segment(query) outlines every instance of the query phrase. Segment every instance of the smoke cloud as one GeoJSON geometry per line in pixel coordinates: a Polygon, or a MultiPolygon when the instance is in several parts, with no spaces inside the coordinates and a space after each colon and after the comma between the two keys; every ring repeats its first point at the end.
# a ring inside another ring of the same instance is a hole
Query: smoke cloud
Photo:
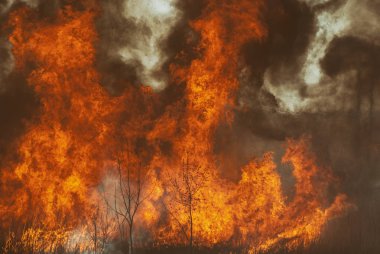
{"type": "Polygon", "coordinates": [[[171,0],[149,1],[143,1],[130,0],[126,1],[103,2],[103,6],[105,11],[103,16],[99,20],[99,26],[103,42],[102,48],[108,60],[112,58],[113,65],[117,62],[127,67],[131,77],[140,83],[149,86],[158,91],[164,89],[167,85],[168,79],[167,74],[163,70],[169,56],[165,50],[168,38],[173,29],[181,18],[181,12],[177,7],[177,1],[171,0]],[[113,25],[110,32],[109,25],[113,25]]]}

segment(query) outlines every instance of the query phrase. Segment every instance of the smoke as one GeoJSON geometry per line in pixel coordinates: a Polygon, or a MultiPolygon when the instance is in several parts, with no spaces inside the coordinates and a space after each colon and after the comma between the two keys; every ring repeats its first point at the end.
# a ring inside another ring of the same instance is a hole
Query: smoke
{"type": "Polygon", "coordinates": [[[378,214],[380,209],[379,194],[380,170],[379,166],[380,150],[379,120],[380,76],[377,71],[380,61],[379,15],[380,1],[343,0],[331,1],[327,0],[315,1],[301,0],[289,1],[274,1],[273,6],[265,15],[269,33],[267,40],[261,43],[252,43],[242,50],[246,65],[241,74],[241,88],[239,92],[239,105],[241,109],[238,114],[235,130],[223,132],[223,136],[228,136],[233,148],[225,154],[238,154],[240,159],[247,160],[250,154],[260,154],[269,148],[277,153],[278,141],[308,133],[312,138],[313,151],[317,153],[319,163],[330,166],[342,181],[342,188],[357,205],[359,210],[335,225],[328,238],[330,242],[334,242],[353,253],[378,253],[379,246],[376,242],[378,235],[375,225],[380,221],[378,214]]]}
{"type": "Polygon", "coordinates": [[[127,34],[133,39],[129,45],[120,49],[119,54],[125,63],[136,62],[140,67],[137,72],[143,84],[148,85],[157,90],[163,89],[166,85],[167,81],[167,77],[160,75],[161,69],[167,58],[162,49],[162,41],[166,39],[171,30],[178,21],[180,15],[179,10],[175,7],[176,0],[158,0],[154,1],[146,0],[141,1],[135,0],[130,0],[125,2],[122,12],[124,17],[131,21],[134,25],[134,29],[127,34]]]}
{"type": "MultiPolygon", "coordinates": [[[[24,76],[13,72],[15,67],[15,60],[11,51],[12,49],[5,32],[0,37],[0,118],[0,158],[5,154],[7,150],[14,149],[11,145],[16,137],[18,137],[24,131],[25,125],[25,120],[31,118],[36,112],[38,105],[38,100],[35,96],[31,88],[28,87],[24,76]]],[[[18,1],[12,0],[8,0],[0,2],[0,27],[1,27],[11,9],[16,5],[18,1]]],[[[36,5],[37,1],[19,1],[30,5],[31,7],[36,5]]]]}
{"type": "MultiPolygon", "coordinates": [[[[379,169],[378,164],[380,156],[378,146],[380,139],[377,129],[379,125],[378,113],[380,109],[378,101],[380,94],[379,90],[380,76],[377,71],[380,59],[379,35],[380,23],[378,14],[380,6],[378,1],[343,0],[339,1],[309,1],[305,0],[274,2],[275,8],[269,9],[265,15],[269,33],[267,40],[261,43],[252,43],[242,50],[246,65],[241,74],[241,87],[239,95],[239,105],[241,109],[238,114],[238,132],[230,131],[230,136],[238,135],[237,141],[231,141],[239,150],[239,154],[264,152],[257,147],[275,146],[278,141],[308,133],[312,138],[313,150],[317,152],[319,161],[328,165],[343,179],[345,191],[362,203],[373,201],[370,196],[375,195],[379,177],[379,169]],[[243,148],[237,144],[249,139],[254,145],[243,148]],[[239,133],[244,133],[241,138],[239,133]]],[[[365,217],[366,210],[360,216],[365,217]]],[[[375,208],[380,206],[377,202],[375,208]]]]}
{"type": "Polygon", "coordinates": [[[316,21],[316,32],[309,47],[306,57],[302,72],[303,74],[303,81],[308,85],[313,85],[318,84],[321,80],[322,76],[321,69],[319,64],[320,60],[324,57],[327,48],[330,43],[334,37],[342,34],[349,25],[350,21],[346,15],[349,4],[345,3],[343,7],[340,8],[336,11],[330,11],[322,10],[317,13],[315,23],[316,21]]]}
{"type": "Polygon", "coordinates": [[[221,147],[228,147],[223,153],[230,155],[242,163],[249,160],[250,156],[264,153],[267,150],[279,151],[279,143],[288,137],[297,137],[306,133],[312,137],[313,150],[317,152],[319,161],[331,166],[336,173],[345,179],[344,185],[348,193],[361,192],[376,185],[378,167],[376,163],[379,153],[378,145],[380,140],[376,129],[379,125],[377,114],[380,108],[378,101],[380,95],[378,87],[380,80],[377,69],[379,62],[379,36],[377,32],[380,23],[378,15],[379,5],[376,1],[295,1],[272,1],[263,16],[268,29],[268,36],[265,41],[248,43],[242,50],[244,64],[240,76],[240,86],[236,121],[232,128],[220,127],[217,133],[217,143],[221,147]]]}
{"type": "Polygon", "coordinates": [[[35,8],[42,2],[47,0],[5,0],[1,2],[0,3],[0,16],[6,14],[14,5],[19,3],[23,3],[27,5],[32,8],[35,8]]]}
{"type": "MultiPolygon", "coordinates": [[[[378,34],[374,31],[379,28],[379,18],[376,14],[378,6],[371,1],[367,1],[347,0],[348,1],[300,1],[301,3],[306,4],[313,13],[314,19],[312,28],[309,32],[309,41],[306,51],[293,56],[293,63],[289,65],[282,64],[280,68],[271,66],[265,71],[264,78],[264,90],[268,91],[275,96],[282,111],[291,112],[325,112],[341,110],[345,111],[350,110],[354,107],[351,100],[345,100],[345,98],[352,96],[356,92],[352,90],[355,85],[355,69],[346,69],[344,74],[337,75],[333,78],[328,75],[320,64],[325,58],[333,41],[339,38],[352,37],[365,41],[371,44],[379,44],[379,39],[378,34]]],[[[348,57],[351,52],[347,51],[347,55],[343,57],[348,57]]]]}
{"type": "Polygon", "coordinates": [[[6,88],[5,79],[10,74],[14,67],[14,59],[11,53],[10,46],[10,44],[4,39],[6,38],[0,38],[0,59],[2,59],[2,61],[0,65],[0,94],[4,92],[6,88]]]}
{"type": "MultiPolygon", "coordinates": [[[[173,29],[181,19],[181,11],[178,9],[176,0],[163,0],[155,1],[145,0],[143,1],[131,0],[125,1],[103,1],[103,12],[99,20],[98,25],[101,38],[101,43],[100,64],[102,69],[111,74],[108,78],[107,83],[113,83],[115,76],[119,72],[121,76],[130,80],[135,83],[151,86],[153,89],[158,91],[164,89],[167,85],[168,79],[167,74],[164,70],[164,66],[169,57],[165,50],[167,40],[173,29]],[[118,66],[120,66],[120,71],[118,71],[118,66]]],[[[107,84],[111,89],[117,91],[121,89],[116,84],[107,84]]]]}
{"type": "Polygon", "coordinates": [[[0,3],[0,15],[2,15],[7,12],[12,5],[14,1],[15,0],[6,0],[0,3]]]}
{"type": "MultiPolygon", "coordinates": [[[[120,91],[120,87],[113,80],[118,75],[133,83],[147,85],[158,91],[162,90],[167,86],[168,80],[167,71],[165,71],[165,65],[169,58],[167,47],[167,42],[173,30],[178,24],[182,17],[183,13],[177,0],[162,0],[156,1],[146,0],[142,1],[132,0],[116,0],[112,1],[101,1],[102,7],[102,12],[98,19],[98,26],[100,38],[99,57],[99,67],[107,73],[113,72],[109,77],[105,77],[105,84],[111,91],[116,93],[120,91]]],[[[65,4],[65,1],[19,0],[8,0],[0,3],[0,15],[5,17],[13,7],[19,4],[25,4],[30,7],[39,9],[40,15],[48,16],[53,14],[55,9],[65,4]]],[[[13,68],[13,59],[10,50],[9,44],[4,37],[0,42],[0,53],[2,57],[0,69],[0,90],[4,89],[2,80],[10,73],[13,68]]]]}

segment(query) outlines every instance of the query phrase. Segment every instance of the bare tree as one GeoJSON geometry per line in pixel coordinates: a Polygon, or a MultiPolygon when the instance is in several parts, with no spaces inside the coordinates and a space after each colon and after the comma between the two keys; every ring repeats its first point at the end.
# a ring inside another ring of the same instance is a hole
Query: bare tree
{"type": "Polygon", "coordinates": [[[118,212],[116,212],[118,209],[118,188],[117,184],[115,184],[114,188],[113,205],[113,210],[115,211],[115,216],[119,233],[119,235],[120,239],[124,239],[125,235],[125,226],[124,228],[125,222],[125,218],[121,216],[120,216],[118,212]]]}
{"type": "Polygon", "coordinates": [[[150,195],[153,191],[153,188],[149,191],[147,187],[147,177],[149,173],[149,169],[141,164],[143,163],[137,162],[133,163],[128,149],[126,153],[120,153],[117,159],[117,182],[115,185],[115,190],[113,204],[111,204],[105,197],[106,205],[115,212],[116,221],[118,225],[121,236],[124,235],[123,225],[127,224],[127,229],[129,254],[133,254],[134,250],[134,231],[136,215],[141,205],[150,195]]]}
{"type": "Polygon", "coordinates": [[[99,205],[98,205],[95,210],[90,219],[90,223],[89,227],[90,231],[90,236],[93,243],[93,250],[94,254],[98,254],[98,248],[99,236],[98,222],[100,211],[99,205]]]}
{"type": "Polygon", "coordinates": [[[175,220],[179,225],[181,230],[188,242],[190,253],[194,252],[193,251],[194,227],[194,214],[198,206],[202,200],[200,193],[200,190],[204,187],[206,182],[208,178],[207,171],[200,165],[194,162],[189,162],[189,155],[183,160],[181,169],[179,175],[175,177],[170,178],[171,187],[174,192],[173,201],[183,209],[187,216],[187,220],[186,223],[181,222],[177,217],[175,213],[169,211],[170,214],[175,220]]]}
{"type": "Polygon", "coordinates": [[[98,205],[94,206],[94,211],[90,218],[88,226],[89,233],[91,240],[93,244],[92,248],[94,254],[104,253],[107,244],[110,242],[112,234],[114,222],[114,218],[109,214],[109,207],[103,207],[98,201],[98,205]]]}

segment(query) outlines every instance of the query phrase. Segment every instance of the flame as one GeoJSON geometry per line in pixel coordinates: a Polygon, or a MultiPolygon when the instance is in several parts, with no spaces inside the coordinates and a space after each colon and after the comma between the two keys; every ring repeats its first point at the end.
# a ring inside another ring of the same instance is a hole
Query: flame
{"type": "MultiPolygon", "coordinates": [[[[287,149],[282,161],[292,165],[295,182],[295,196],[290,198],[284,195],[280,171],[275,164],[271,151],[260,159],[254,159],[243,168],[240,181],[236,183],[222,178],[219,173],[218,157],[213,154],[214,132],[221,122],[232,122],[235,108],[236,93],[239,89],[240,53],[242,46],[252,40],[265,40],[267,30],[260,20],[261,9],[265,7],[265,1],[210,1],[199,18],[189,25],[200,37],[200,42],[196,50],[199,56],[186,67],[174,64],[170,66],[173,82],[184,82],[186,86],[184,98],[165,107],[165,112],[161,114],[154,113],[154,108],[159,105],[160,95],[145,87],[137,88],[130,86],[121,96],[113,97],[100,85],[101,75],[95,67],[97,35],[95,27],[95,18],[102,13],[94,3],[86,6],[82,11],[67,5],[58,11],[53,20],[42,19],[30,9],[22,8],[10,14],[9,25],[13,29],[8,39],[12,44],[18,72],[28,73],[27,84],[32,87],[40,102],[39,112],[27,125],[26,131],[17,141],[17,159],[7,161],[1,175],[1,189],[10,195],[0,199],[0,215],[9,222],[15,218],[25,223],[37,217],[42,222],[45,232],[54,232],[64,226],[67,232],[73,232],[82,226],[83,218],[92,217],[94,203],[99,202],[100,193],[95,192],[115,165],[114,161],[116,152],[124,141],[134,148],[129,159],[135,163],[142,163],[151,169],[147,177],[151,193],[140,209],[137,220],[139,233],[148,231],[152,241],[158,244],[185,244],[189,233],[189,214],[186,206],[173,201],[178,194],[171,183],[173,177],[181,175],[181,162],[188,157],[197,167],[190,172],[192,179],[202,185],[196,193],[192,216],[194,244],[208,246],[229,242],[236,246],[243,244],[253,253],[284,246],[290,249],[307,245],[319,238],[328,220],[343,213],[349,205],[344,194],[337,195],[334,201],[329,203],[327,189],[335,180],[329,170],[317,166],[317,160],[309,150],[307,138],[287,141],[287,149]],[[170,154],[164,153],[160,147],[160,141],[169,141],[172,147],[170,154]],[[137,149],[139,140],[144,140],[149,148],[145,150],[137,149]]],[[[34,235],[41,229],[37,227],[28,233],[34,235]]]]}
{"type": "Polygon", "coordinates": [[[17,60],[17,68],[21,70],[26,68],[29,62],[35,63],[38,67],[31,71],[28,78],[28,84],[33,87],[41,103],[40,113],[33,123],[28,124],[26,133],[19,141],[18,153],[21,162],[13,166],[16,180],[22,182],[23,188],[18,190],[17,198],[25,196],[24,191],[34,194],[27,200],[19,199],[13,204],[24,213],[32,207],[41,208],[46,216],[44,222],[48,225],[54,225],[58,220],[65,219],[56,217],[64,214],[74,225],[77,209],[85,209],[88,188],[98,182],[100,175],[99,168],[102,168],[101,150],[92,148],[96,146],[105,146],[110,126],[105,124],[114,113],[108,109],[115,104],[98,84],[99,76],[93,66],[95,50],[93,46],[97,36],[93,27],[94,13],[90,11],[78,12],[68,7],[58,12],[56,20],[52,24],[40,19],[28,9],[22,9],[12,14],[9,22],[14,28],[13,32],[9,39],[13,46],[13,52],[17,60]]]}
{"type": "Polygon", "coordinates": [[[246,43],[251,40],[260,40],[266,35],[266,31],[259,21],[258,13],[262,5],[261,1],[226,1],[224,4],[217,1],[210,1],[201,18],[191,23],[192,28],[200,34],[201,38],[199,49],[202,57],[193,61],[188,69],[184,70],[173,68],[174,76],[181,76],[182,72],[187,74],[183,77],[187,84],[186,97],[187,101],[186,112],[184,123],[186,130],[185,134],[178,143],[177,147],[184,147],[183,150],[196,149],[196,153],[200,156],[212,153],[211,152],[212,137],[216,128],[220,121],[225,120],[228,113],[228,109],[234,106],[235,98],[235,94],[239,86],[238,75],[239,49],[246,43]],[[198,142],[201,140],[205,142],[198,142]]]}

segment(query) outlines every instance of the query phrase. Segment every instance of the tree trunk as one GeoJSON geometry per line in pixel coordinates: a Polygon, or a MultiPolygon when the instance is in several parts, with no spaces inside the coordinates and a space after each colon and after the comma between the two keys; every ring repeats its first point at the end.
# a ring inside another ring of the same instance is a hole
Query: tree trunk
{"type": "Polygon", "coordinates": [[[129,228],[129,252],[128,252],[129,254],[133,254],[133,225],[132,222],[129,228]]]}
{"type": "Polygon", "coordinates": [[[190,235],[189,242],[190,254],[194,253],[193,252],[193,226],[192,209],[190,209],[190,235]]]}
{"type": "Polygon", "coordinates": [[[98,234],[97,229],[98,231],[97,225],[96,218],[93,218],[94,232],[94,254],[97,254],[97,246],[98,236],[97,232],[98,234]]]}

